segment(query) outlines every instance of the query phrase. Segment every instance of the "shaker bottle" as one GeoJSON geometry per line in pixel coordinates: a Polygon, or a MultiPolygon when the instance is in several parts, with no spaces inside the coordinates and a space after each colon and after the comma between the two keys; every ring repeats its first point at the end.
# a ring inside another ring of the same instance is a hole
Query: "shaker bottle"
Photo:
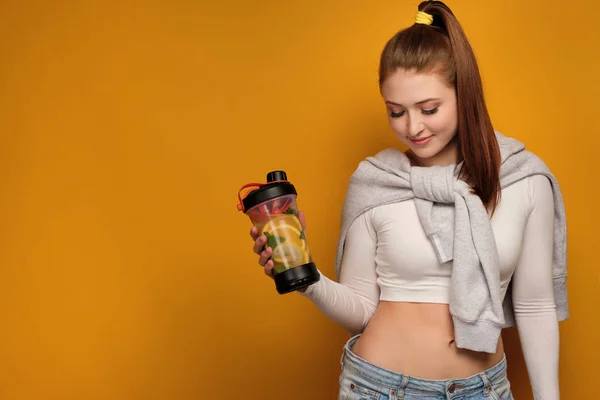
{"type": "Polygon", "coordinates": [[[288,181],[285,171],[272,171],[267,174],[267,183],[250,183],[243,186],[238,193],[239,203],[237,207],[239,211],[243,211],[249,218],[260,234],[264,234],[267,239],[266,247],[272,247],[272,254],[271,259],[274,263],[274,277],[277,293],[282,294],[289,293],[308,286],[319,281],[320,275],[311,259],[305,234],[298,216],[297,207],[297,193],[295,187],[288,181]],[[255,188],[242,196],[241,193],[245,188],[255,188]]]}

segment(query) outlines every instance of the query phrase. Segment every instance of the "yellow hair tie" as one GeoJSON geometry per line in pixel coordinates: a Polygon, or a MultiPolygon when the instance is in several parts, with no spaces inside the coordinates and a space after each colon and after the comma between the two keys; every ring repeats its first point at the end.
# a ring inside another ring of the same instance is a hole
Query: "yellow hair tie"
{"type": "Polygon", "coordinates": [[[415,23],[422,24],[431,25],[433,21],[433,16],[429,14],[422,11],[417,11],[415,18],[415,23]]]}

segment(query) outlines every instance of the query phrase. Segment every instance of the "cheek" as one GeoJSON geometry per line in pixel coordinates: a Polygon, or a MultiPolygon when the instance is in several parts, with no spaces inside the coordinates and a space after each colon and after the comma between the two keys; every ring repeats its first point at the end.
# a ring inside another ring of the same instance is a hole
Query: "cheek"
{"type": "Polygon", "coordinates": [[[454,135],[457,129],[457,117],[455,113],[450,110],[443,112],[441,111],[429,117],[427,124],[428,129],[433,133],[439,136],[443,136],[454,135]]]}
{"type": "Polygon", "coordinates": [[[390,126],[394,133],[400,137],[402,140],[407,134],[407,129],[406,122],[403,121],[403,118],[394,118],[388,117],[389,123],[390,126]]]}

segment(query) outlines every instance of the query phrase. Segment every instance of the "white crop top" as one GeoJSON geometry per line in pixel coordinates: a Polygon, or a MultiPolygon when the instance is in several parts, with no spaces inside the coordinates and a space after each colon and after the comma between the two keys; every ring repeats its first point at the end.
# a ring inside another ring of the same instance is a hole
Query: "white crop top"
{"type": "MultiPolygon", "coordinates": [[[[375,244],[374,265],[377,276],[376,282],[381,291],[380,300],[415,302],[448,303],[452,262],[440,263],[429,238],[421,227],[414,200],[386,205],[372,209],[361,216],[352,229],[353,234],[363,235],[368,232],[370,244],[375,244]]],[[[505,189],[502,194],[503,201],[498,205],[491,222],[499,253],[502,294],[503,298],[519,259],[523,242],[524,230],[530,210],[527,180],[523,180],[505,189]]],[[[352,257],[350,249],[347,257],[352,257]]],[[[352,262],[347,258],[347,265],[352,262]]]]}
{"type": "MultiPolygon", "coordinates": [[[[448,303],[452,262],[440,263],[433,248],[422,227],[413,200],[407,200],[402,202],[373,208],[356,219],[348,231],[338,284],[321,273],[321,280],[307,289],[302,295],[310,298],[324,314],[351,333],[362,332],[381,301],[448,303]]],[[[499,254],[502,297],[504,298],[509,282],[513,281],[512,296],[515,316],[524,355],[536,400],[559,400],[558,381],[558,326],[554,298],[552,272],[554,208],[553,193],[548,179],[540,174],[524,179],[502,190],[502,196],[491,222],[499,254]]]]}

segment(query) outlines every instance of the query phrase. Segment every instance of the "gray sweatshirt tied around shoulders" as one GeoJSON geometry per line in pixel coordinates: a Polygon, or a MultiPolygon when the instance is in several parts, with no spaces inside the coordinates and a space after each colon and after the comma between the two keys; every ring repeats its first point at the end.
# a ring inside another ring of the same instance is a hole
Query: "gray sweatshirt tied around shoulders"
{"type": "MultiPolygon", "coordinates": [[[[457,177],[461,164],[442,167],[416,167],[411,165],[407,156],[399,150],[390,148],[360,162],[350,179],[342,212],[341,230],[336,255],[336,278],[339,279],[346,234],[353,221],[360,215],[373,207],[413,199],[422,225],[436,252],[441,263],[452,260],[450,311],[454,322],[456,345],[460,348],[491,353],[495,352],[501,329],[516,324],[510,293],[502,301],[501,296],[498,253],[488,213],[479,197],[471,192],[469,186],[457,177]]],[[[569,317],[566,281],[567,272],[566,261],[567,255],[566,222],[563,198],[558,182],[543,161],[524,147],[520,142],[496,132],[501,154],[501,163],[500,175],[502,188],[535,174],[545,175],[550,181],[553,189],[555,209],[553,270],[554,292],[558,321],[569,317]]]]}

